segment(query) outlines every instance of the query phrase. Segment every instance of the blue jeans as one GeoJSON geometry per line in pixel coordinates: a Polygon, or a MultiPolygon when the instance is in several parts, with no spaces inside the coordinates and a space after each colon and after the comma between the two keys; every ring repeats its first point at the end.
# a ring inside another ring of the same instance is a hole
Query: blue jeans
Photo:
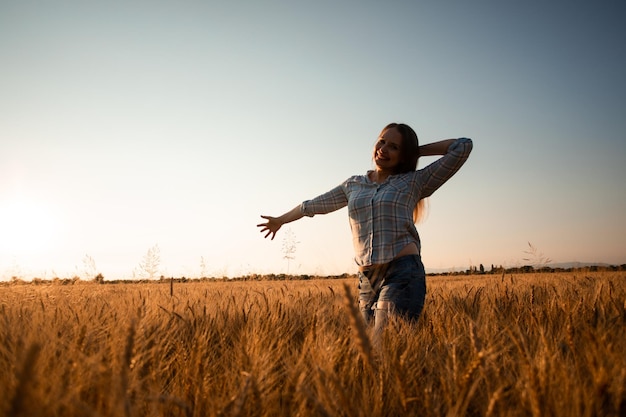
{"type": "Polygon", "coordinates": [[[359,272],[359,308],[367,324],[374,322],[375,331],[379,332],[385,327],[390,315],[398,315],[409,320],[417,320],[423,308],[426,292],[425,270],[419,255],[409,255],[398,258],[379,268],[359,272]]]}

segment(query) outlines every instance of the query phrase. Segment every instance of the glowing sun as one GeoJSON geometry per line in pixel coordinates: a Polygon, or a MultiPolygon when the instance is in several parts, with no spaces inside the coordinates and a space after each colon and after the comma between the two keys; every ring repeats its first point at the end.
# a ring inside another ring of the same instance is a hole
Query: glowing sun
{"type": "Polygon", "coordinates": [[[52,246],[55,237],[60,229],[58,220],[49,207],[37,202],[24,200],[11,200],[6,202],[0,201],[0,250],[8,254],[14,255],[37,252],[48,249],[52,246]]]}

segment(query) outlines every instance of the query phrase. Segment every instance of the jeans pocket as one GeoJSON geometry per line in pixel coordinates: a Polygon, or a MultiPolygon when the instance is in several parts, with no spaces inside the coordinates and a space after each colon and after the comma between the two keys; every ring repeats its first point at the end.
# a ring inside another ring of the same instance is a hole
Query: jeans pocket
{"type": "Polygon", "coordinates": [[[379,300],[393,303],[395,307],[396,312],[408,318],[415,319],[420,315],[424,305],[426,290],[424,277],[416,273],[406,277],[397,279],[385,286],[382,291],[379,300]]]}

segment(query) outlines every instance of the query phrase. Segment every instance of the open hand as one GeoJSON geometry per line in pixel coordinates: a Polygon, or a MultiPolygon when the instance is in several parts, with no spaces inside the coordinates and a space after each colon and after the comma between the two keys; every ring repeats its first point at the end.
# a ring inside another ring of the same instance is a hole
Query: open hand
{"type": "Polygon", "coordinates": [[[261,227],[260,233],[267,232],[265,238],[271,235],[271,240],[273,240],[277,231],[280,229],[283,223],[277,218],[269,216],[262,215],[260,216],[268,221],[265,223],[258,224],[257,227],[261,227]]]}

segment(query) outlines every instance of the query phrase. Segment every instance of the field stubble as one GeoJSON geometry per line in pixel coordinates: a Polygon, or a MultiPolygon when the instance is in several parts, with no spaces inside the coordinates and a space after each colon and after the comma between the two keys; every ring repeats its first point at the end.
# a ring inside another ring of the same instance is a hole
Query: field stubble
{"type": "Polygon", "coordinates": [[[626,416],[626,274],[622,272],[428,277],[427,305],[417,325],[395,320],[384,334],[382,349],[373,351],[368,332],[347,304],[356,303],[356,280],[267,281],[259,282],[191,282],[174,284],[172,296],[169,285],[158,283],[131,284],[9,285],[0,288],[0,387],[0,413],[9,416],[383,416],[411,415],[430,416],[461,415],[526,416],[626,416]]]}

